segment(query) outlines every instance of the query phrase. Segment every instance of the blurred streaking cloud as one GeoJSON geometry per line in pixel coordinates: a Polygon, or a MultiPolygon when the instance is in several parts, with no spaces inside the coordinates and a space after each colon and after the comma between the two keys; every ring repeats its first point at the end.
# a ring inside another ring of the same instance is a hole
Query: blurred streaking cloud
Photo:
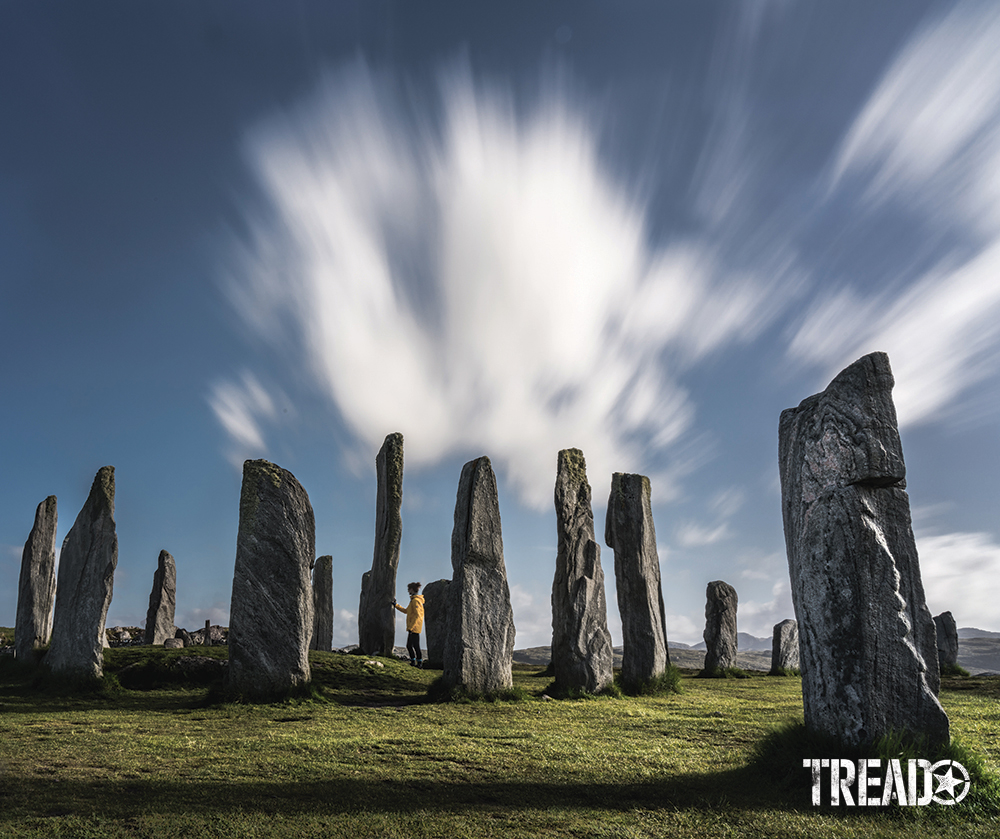
{"type": "MultiPolygon", "coordinates": [[[[437,101],[410,88],[405,101],[391,78],[361,62],[326,76],[315,92],[295,109],[258,126],[247,136],[248,157],[266,200],[240,249],[232,302],[250,325],[309,372],[316,387],[329,396],[362,446],[373,452],[390,430],[404,431],[409,464],[431,463],[450,453],[486,453],[506,472],[524,501],[540,509],[550,504],[555,452],[571,445],[585,450],[591,475],[646,470],[651,459],[668,462],[670,450],[693,428],[695,409],[680,379],[696,363],[725,346],[751,340],[779,314],[772,281],[725,273],[712,259],[707,243],[689,240],[654,246],[642,202],[613,178],[598,154],[600,119],[557,78],[527,108],[507,89],[474,81],[467,66],[456,65],[441,74],[437,101]]],[[[679,461],[652,475],[660,501],[674,493],[679,461]]],[[[226,429],[249,440],[251,425],[232,410],[226,429]]]]}
{"type": "Polygon", "coordinates": [[[849,129],[832,165],[831,190],[848,190],[857,182],[863,183],[862,213],[903,212],[934,236],[953,243],[938,251],[934,264],[914,279],[905,277],[905,267],[895,276],[874,278],[880,291],[866,292],[848,285],[817,294],[790,340],[789,356],[822,366],[830,377],[859,356],[876,349],[889,352],[896,380],[894,394],[901,426],[942,419],[962,396],[1000,370],[1000,122],[1000,9],[990,4],[959,3],[944,17],[929,19],[894,60],[849,129]]]}

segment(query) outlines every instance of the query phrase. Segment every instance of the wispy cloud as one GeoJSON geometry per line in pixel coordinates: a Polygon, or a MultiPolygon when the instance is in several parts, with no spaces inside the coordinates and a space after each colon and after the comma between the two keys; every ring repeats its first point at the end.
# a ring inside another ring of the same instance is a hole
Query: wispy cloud
{"type": "Polygon", "coordinates": [[[676,536],[678,544],[682,547],[696,547],[710,545],[730,537],[729,525],[725,523],[711,527],[705,527],[692,522],[687,522],[677,527],[676,536]]]}
{"type": "Polygon", "coordinates": [[[850,128],[831,166],[830,191],[862,189],[861,213],[901,212],[949,245],[939,250],[937,264],[909,283],[902,277],[889,277],[875,293],[849,286],[816,296],[789,344],[789,357],[817,364],[832,374],[861,355],[876,349],[889,352],[898,384],[894,394],[901,426],[940,419],[954,402],[1000,370],[1000,198],[1000,55],[995,48],[1000,36],[1000,10],[991,4],[959,3],[946,16],[930,18],[895,59],[850,128]]]}
{"type": "Polygon", "coordinates": [[[751,600],[740,603],[738,609],[738,623],[740,630],[759,637],[770,637],[775,624],[787,618],[794,618],[794,609],[791,598],[789,582],[786,576],[780,579],[772,586],[771,599],[763,603],[751,600]]]}
{"type": "Polygon", "coordinates": [[[510,595],[516,633],[515,647],[519,648],[550,645],[552,638],[552,616],[550,600],[547,593],[539,604],[536,600],[535,596],[521,585],[517,583],[510,585],[510,595]]]}
{"type": "Polygon", "coordinates": [[[230,461],[239,466],[247,457],[259,457],[267,452],[262,425],[263,421],[273,421],[277,415],[275,402],[253,373],[244,371],[239,382],[223,381],[213,385],[207,399],[218,420],[229,436],[231,442],[230,461]]]}
{"type": "MultiPolygon", "coordinates": [[[[405,100],[392,80],[359,63],[326,77],[316,92],[298,107],[256,128],[247,137],[248,156],[266,200],[241,248],[231,298],[248,323],[277,347],[294,354],[366,449],[376,448],[387,431],[403,430],[410,464],[430,463],[451,452],[485,451],[510,477],[524,500],[539,507],[549,504],[555,452],[570,445],[585,449],[592,472],[639,471],[653,459],[664,465],[655,477],[658,498],[669,498],[685,465],[667,456],[691,430],[696,410],[680,378],[698,362],[725,347],[753,340],[777,316],[774,278],[730,274],[717,263],[709,244],[693,239],[658,248],[650,244],[644,205],[603,164],[597,149],[601,118],[556,78],[535,103],[516,102],[506,89],[473,81],[468,67],[457,65],[442,74],[437,99],[408,90],[405,100]]],[[[263,442],[255,417],[258,406],[223,392],[212,406],[235,439],[249,445],[263,442]]]]}
{"type": "Polygon", "coordinates": [[[918,531],[916,535],[922,579],[927,604],[934,615],[943,611],[951,611],[959,625],[995,630],[1000,629],[1000,618],[997,611],[995,587],[972,581],[991,581],[1000,578],[1000,546],[990,534],[978,532],[957,532],[938,534],[918,531]]]}

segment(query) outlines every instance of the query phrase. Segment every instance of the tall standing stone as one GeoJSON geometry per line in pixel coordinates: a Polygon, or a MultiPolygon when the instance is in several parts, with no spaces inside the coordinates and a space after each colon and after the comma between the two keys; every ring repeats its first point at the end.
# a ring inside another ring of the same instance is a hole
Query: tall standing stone
{"type": "Polygon", "coordinates": [[[613,681],[613,653],[610,635],[607,628],[604,576],[600,560],[600,546],[596,543],[591,500],[591,488],[587,480],[585,459],[579,448],[559,451],[554,495],[557,527],[557,557],[552,592],[552,665],[556,685],[567,690],[582,690],[594,694],[604,690],[613,681]]]}
{"type": "Polygon", "coordinates": [[[661,675],[669,663],[665,618],[655,532],[651,509],[651,491],[649,479],[639,474],[614,473],[607,511],[605,537],[606,544],[614,550],[619,611],[622,619],[623,641],[622,681],[629,686],[641,685],[661,675]]]}
{"type": "Polygon", "coordinates": [[[956,623],[951,611],[946,611],[933,618],[936,630],[936,644],[938,652],[939,666],[942,671],[953,668],[958,666],[959,641],[956,623]]]}
{"type": "Polygon", "coordinates": [[[423,589],[425,618],[424,625],[427,649],[424,666],[434,668],[443,667],[444,649],[447,633],[450,599],[449,593],[450,579],[441,579],[425,585],[423,589]]]}
{"type": "Polygon", "coordinates": [[[395,637],[395,615],[392,603],[395,593],[402,527],[401,515],[403,464],[403,436],[399,432],[387,435],[376,459],[377,485],[377,497],[374,552],[371,570],[363,574],[359,611],[359,645],[363,652],[370,655],[392,655],[395,637]]]}
{"type": "Polygon", "coordinates": [[[798,623],[792,619],[787,619],[773,626],[771,675],[780,675],[790,670],[799,670],[799,642],[798,623]]]}
{"type": "Polygon", "coordinates": [[[784,527],[793,601],[799,628],[805,723],[809,729],[837,737],[846,744],[870,743],[891,731],[926,738],[931,746],[949,741],[949,721],[937,698],[940,681],[934,623],[925,602],[905,485],[905,469],[891,392],[894,382],[887,355],[873,352],[844,369],[822,393],[807,398],[796,408],[783,411],[780,418],[779,451],[784,527]]]}
{"type": "Polygon", "coordinates": [[[144,642],[149,645],[162,645],[167,639],[175,637],[176,628],[174,624],[176,599],[176,571],[174,559],[166,550],[161,550],[153,580],[146,620],[144,642]]]}
{"type": "Polygon", "coordinates": [[[334,619],[333,600],[333,559],[331,555],[325,555],[317,558],[313,572],[313,599],[314,617],[312,638],[310,648],[315,650],[330,652],[332,648],[333,624],[334,619]]]}
{"type": "Polygon", "coordinates": [[[89,496],[63,543],[60,556],[51,645],[44,662],[45,667],[54,674],[73,677],[103,677],[103,650],[105,642],[105,620],[112,597],[114,573],[118,557],[118,545],[114,517],[115,479],[114,466],[104,466],[97,472],[89,496]]]}
{"type": "Polygon", "coordinates": [[[15,628],[15,658],[24,663],[35,663],[37,650],[49,643],[52,627],[52,613],[56,589],[55,566],[55,552],[57,517],[57,500],[55,496],[50,496],[37,506],[33,525],[23,549],[20,573],[15,628]]]}
{"type": "Polygon", "coordinates": [[[250,700],[263,700],[282,696],[311,678],[308,653],[313,627],[313,604],[310,571],[315,553],[315,528],[313,511],[307,493],[291,473],[263,459],[244,462],[236,556],[230,615],[228,690],[250,700]]]}
{"type": "Polygon", "coordinates": [[[730,585],[722,581],[708,582],[706,593],[706,626],[703,635],[706,646],[704,670],[706,674],[711,675],[735,666],[738,646],[737,631],[737,615],[738,599],[736,590],[730,585]]]}
{"type": "Polygon", "coordinates": [[[457,494],[452,539],[453,580],[448,588],[450,598],[447,636],[444,653],[443,679],[446,685],[463,687],[472,695],[489,695],[512,686],[512,657],[515,633],[504,559],[496,480],[488,457],[481,457],[464,465],[457,494]]]}

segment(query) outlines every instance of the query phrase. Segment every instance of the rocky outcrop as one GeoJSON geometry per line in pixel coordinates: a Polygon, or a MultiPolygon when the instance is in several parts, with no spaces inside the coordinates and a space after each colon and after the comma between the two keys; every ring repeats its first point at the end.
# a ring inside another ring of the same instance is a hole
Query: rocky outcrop
{"type": "Polygon", "coordinates": [[[952,669],[958,666],[959,641],[956,623],[951,611],[946,611],[933,618],[936,631],[936,645],[938,653],[939,666],[941,670],[952,669]]]}
{"type": "Polygon", "coordinates": [[[105,620],[112,597],[114,574],[118,557],[118,543],[114,519],[115,477],[113,466],[105,466],[98,471],[87,499],[65,539],[61,550],[50,648],[43,664],[54,675],[74,677],[103,677],[103,650],[106,643],[105,620]]]}
{"type": "Polygon", "coordinates": [[[722,581],[708,582],[706,593],[706,626],[703,636],[706,646],[704,673],[710,676],[736,666],[736,660],[738,643],[737,634],[737,613],[738,599],[736,590],[730,585],[722,581]]]}
{"type": "Polygon", "coordinates": [[[312,638],[310,648],[315,650],[328,652],[332,650],[333,622],[334,617],[333,602],[333,559],[331,555],[325,555],[317,558],[313,572],[313,601],[314,617],[312,638]]]}
{"type": "Polygon", "coordinates": [[[626,686],[635,687],[661,676],[669,663],[660,572],[651,507],[651,491],[649,478],[636,474],[614,473],[606,518],[605,543],[614,550],[618,601],[622,622],[623,640],[622,681],[626,686]]]}
{"type": "Polygon", "coordinates": [[[613,651],[607,626],[604,575],[600,560],[600,547],[595,539],[590,486],[587,480],[584,455],[578,448],[559,451],[554,495],[557,527],[557,557],[552,592],[552,667],[556,686],[567,691],[580,690],[595,694],[607,688],[613,680],[613,651]]]}
{"type": "Polygon", "coordinates": [[[231,693],[252,701],[278,698],[310,680],[308,650],[313,628],[313,608],[310,570],[315,554],[315,528],[313,511],[306,492],[291,473],[265,460],[246,461],[244,467],[229,629],[229,667],[226,686],[231,693]]]}
{"type": "Polygon", "coordinates": [[[450,596],[447,639],[445,643],[443,677],[445,686],[464,688],[470,695],[491,695],[512,686],[512,657],[515,633],[504,559],[496,480],[488,457],[481,457],[464,465],[457,494],[452,539],[453,580],[448,588],[450,596]]]}
{"type": "Polygon", "coordinates": [[[55,496],[50,496],[37,506],[33,525],[23,549],[20,572],[15,624],[15,658],[22,663],[33,664],[37,662],[36,651],[50,642],[53,618],[52,613],[56,589],[55,566],[55,552],[57,517],[57,500],[55,496]]]}
{"type": "Polygon", "coordinates": [[[799,670],[799,642],[798,625],[796,621],[791,619],[787,619],[773,626],[772,646],[771,675],[781,675],[793,670],[799,670]]]}
{"type": "Polygon", "coordinates": [[[363,574],[359,610],[359,646],[368,655],[392,655],[395,635],[395,614],[392,603],[395,592],[402,526],[401,514],[403,465],[403,436],[399,432],[387,435],[376,459],[377,493],[374,556],[371,570],[363,574]]]}
{"type": "Polygon", "coordinates": [[[426,585],[423,590],[425,615],[424,624],[427,650],[424,664],[425,668],[443,668],[444,648],[447,635],[449,607],[450,602],[449,595],[450,579],[441,579],[426,585]]]}
{"type": "Polygon", "coordinates": [[[792,592],[799,632],[805,724],[809,729],[836,737],[848,745],[872,742],[891,731],[926,738],[931,747],[949,740],[948,719],[937,698],[939,678],[935,627],[924,598],[905,485],[905,468],[891,393],[894,382],[887,355],[877,352],[859,359],[839,374],[825,391],[780,414],[779,451],[784,528],[792,592]]]}
{"type": "Polygon", "coordinates": [[[174,558],[165,550],[160,551],[157,568],[154,574],[146,621],[144,640],[147,645],[161,645],[168,639],[174,637],[176,629],[174,624],[176,597],[176,572],[174,558]]]}

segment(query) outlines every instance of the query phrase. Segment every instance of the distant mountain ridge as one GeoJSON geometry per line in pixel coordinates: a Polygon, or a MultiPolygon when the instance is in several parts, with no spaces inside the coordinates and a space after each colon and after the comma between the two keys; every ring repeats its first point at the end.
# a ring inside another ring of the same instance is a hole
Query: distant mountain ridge
{"type": "MultiPolygon", "coordinates": [[[[738,650],[749,652],[770,652],[772,647],[772,638],[753,636],[747,633],[741,632],[737,632],[737,639],[738,650]]],[[[706,643],[703,641],[693,645],[688,645],[670,641],[669,646],[698,650],[706,650],[706,643]]]]}
{"type": "Polygon", "coordinates": [[[958,639],[987,638],[1000,638],[1000,632],[989,631],[971,627],[962,627],[957,629],[958,639]]]}

